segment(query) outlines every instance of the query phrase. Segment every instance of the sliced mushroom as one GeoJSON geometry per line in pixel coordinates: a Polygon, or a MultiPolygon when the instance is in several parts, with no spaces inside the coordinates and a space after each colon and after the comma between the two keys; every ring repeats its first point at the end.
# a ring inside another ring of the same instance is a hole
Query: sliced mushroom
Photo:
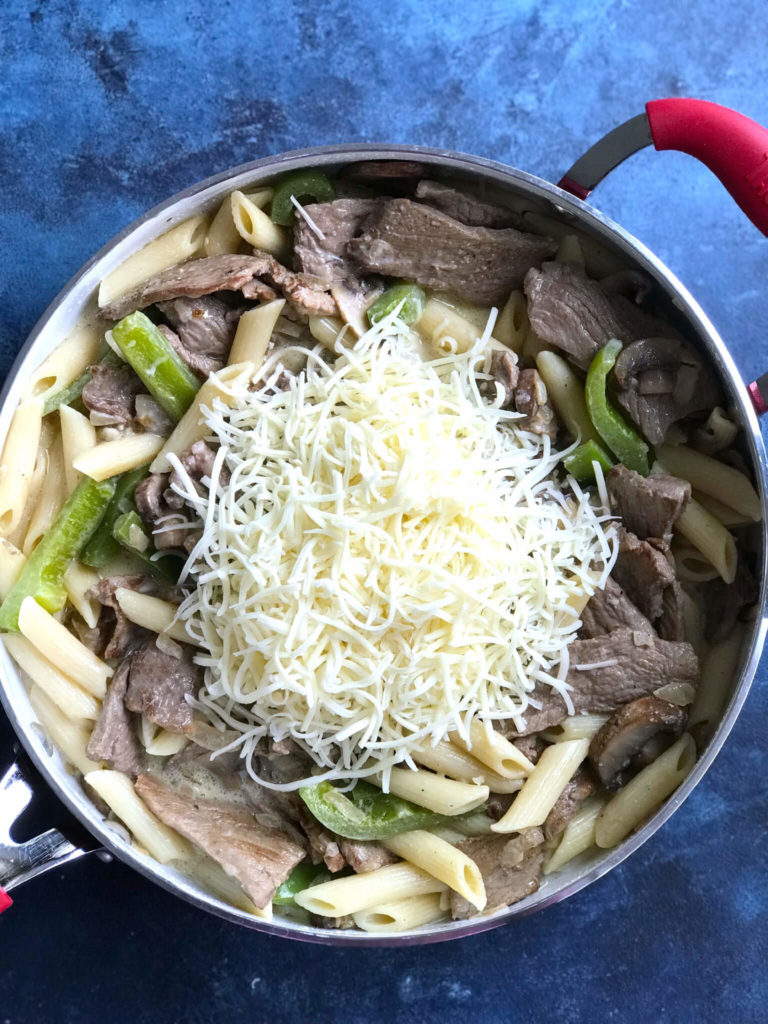
{"type": "Polygon", "coordinates": [[[504,396],[499,408],[506,409],[514,408],[515,398],[515,390],[517,386],[520,374],[515,353],[508,351],[494,350],[491,355],[489,369],[493,379],[489,381],[483,381],[480,387],[480,391],[489,402],[495,403],[500,393],[504,396]]]}
{"type": "Polygon", "coordinates": [[[589,759],[599,778],[607,789],[614,791],[622,787],[628,780],[627,768],[632,760],[649,746],[656,747],[656,737],[667,735],[672,740],[681,734],[687,721],[687,713],[683,708],[655,697],[650,696],[641,698],[619,708],[593,737],[589,750],[589,759]]]}
{"type": "Polygon", "coordinates": [[[631,270],[620,270],[601,279],[599,283],[601,290],[608,295],[622,295],[639,304],[643,302],[650,292],[652,287],[652,280],[640,271],[631,270]]]}
{"type": "Polygon", "coordinates": [[[618,399],[652,445],[663,443],[668,430],[672,424],[694,413],[710,409],[722,400],[721,390],[713,373],[691,346],[679,339],[660,337],[639,340],[625,347],[617,359],[614,369],[615,380],[619,387],[618,399]]]}
{"type": "Polygon", "coordinates": [[[343,180],[383,190],[392,195],[413,195],[419,181],[429,176],[429,167],[421,163],[404,160],[382,160],[378,161],[364,161],[351,164],[344,168],[338,176],[343,180]]]}

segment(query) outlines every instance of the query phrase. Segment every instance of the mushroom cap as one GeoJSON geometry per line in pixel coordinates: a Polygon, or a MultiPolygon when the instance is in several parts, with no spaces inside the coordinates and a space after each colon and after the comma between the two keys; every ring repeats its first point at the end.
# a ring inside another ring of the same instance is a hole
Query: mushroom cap
{"type": "Polygon", "coordinates": [[[639,754],[650,741],[660,734],[667,734],[674,738],[681,734],[687,721],[687,713],[683,708],[653,696],[647,696],[626,704],[616,711],[594,736],[591,742],[588,756],[598,776],[607,789],[616,790],[626,783],[624,772],[634,757],[639,754]]]}

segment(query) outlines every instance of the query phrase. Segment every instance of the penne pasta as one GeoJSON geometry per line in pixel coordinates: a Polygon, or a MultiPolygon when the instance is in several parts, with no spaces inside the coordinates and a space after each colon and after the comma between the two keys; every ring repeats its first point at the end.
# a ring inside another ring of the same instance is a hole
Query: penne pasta
{"type": "Polygon", "coordinates": [[[344,342],[344,337],[339,335],[344,331],[346,326],[341,319],[334,317],[310,317],[308,324],[309,330],[313,337],[327,348],[334,352],[337,342],[344,342]]]}
{"type": "Polygon", "coordinates": [[[188,633],[183,621],[174,621],[178,610],[178,606],[166,600],[126,588],[116,588],[115,597],[122,612],[132,622],[157,633],[162,633],[180,642],[194,643],[193,639],[188,633]]]}
{"type": "Polygon", "coordinates": [[[171,733],[159,727],[147,719],[143,714],[140,719],[139,734],[142,744],[148,754],[159,756],[169,756],[177,753],[184,748],[189,740],[188,735],[171,733]]]}
{"type": "Polygon", "coordinates": [[[570,262],[575,263],[584,268],[585,266],[585,260],[584,255],[579,237],[574,234],[566,234],[562,236],[555,258],[558,262],[570,262]]]}
{"type": "Polygon", "coordinates": [[[424,830],[414,830],[383,841],[386,848],[404,860],[425,871],[458,893],[478,910],[484,910],[487,901],[483,877],[475,862],[459,849],[443,839],[424,830]]]}
{"type": "Polygon", "coordinates": [[[353,918],[357,927],[366,932],[377,934],[404,932],[410,931],[446,917],[440,894],[427,894],[384,904],[380,904],[354,914],[353,918]]]}
{"type": "Polygon", "coordinates": [[[189,855],[189,847],[184,839],[161,822],[147,807],[137,794],[129,777],[121,772],[104,769],[88,773],[84,780],[104,801],[115,815],[130,830],[136,842],[161,864],[180,859],[186,859],[189,855]]]}
{"type": "Polygon", "coordinates": [[[712,734],[730,694],[742,655],[746,630],[744,624],[737,623],[726,640],[712,645],[703,658],[701,669],[701,679],[689,714],[688,729],[695,736],[698,746],[702,747],[712,734]]]}
{"type": "Polygon", "coordinates": [[[46,475],[36,501],[24,538],[22,549],[25,555],[29,555],[51,527],[69,492],[65,471],[62,443],[60,436],[56,436],[50,444],[46,456],[46,475]]]}
{"type": "Polygon", "coordinates": [[[171,453],[179,455],[186,450],[196,441],[204,439],[210,433],[204,422],[204,410],[212,409],[214,400],[218,399],[226,405],[231,405],[235,398],[229,386],[245,376],[251,377],[254,372],[253,363],[247,363],[229,365],[209,377],[200,388],[190,406],[154,458],[150,466],[151,473],[168,472],[171,467],[167,457],[171,453]]]}
{"type": "Polygon", "coordinates": [[[74,463],[83,454],[95,448],[97,444],[97,437],[95,429],[87,417],[67,405],[62,405],[59,410],[64,477],[67,495],[72,494],[83,474],[76,469],[74,463]]]}
{"type": "Polygon", "coordinates": [[[603,442],[591,422],[584,397],[584,384],[563,357],[554,352],[540,351],[536,357],[536,366],[547,389],[547,393],[559,417],[565,424],[572,437],[582,443],[592,439],[602,447],[603,442]]]}
{"type": "Polygon", "coordinates": [[[45,732],[53,743],[80,774],[85,775],[100,768],[100,764],[91,760],[86,753],[90,730],[83,721],[76,721],[66,715],[47,695],[39,685],[34,684],[30,691],[30,701],[45,732]]]}
{"type": "Polygon", "coordinates": [[[732,583],[735,578],[738,558],[735,541],[732,535],[715,517],[692,498],[675,523],[675,529],[708,560],[726,583],[732,583]]]}
{"type": "Polygon", "coordinates": [[[252,364],[255,372],[261,368],[277,321],[285,305],[285,299],[277,299],[246,312],[240,317],[228,361],[231,366],[247,362],[252,364]]]}
{"type": "Polygon", "coordinates": [[[311,913],[327,917],[340,917],[359,912],[383,903],[397,902],[422,895],[438,893],[446,890],[447,886],[427,873],[409,863],[396,863],[365,873],[336,879],[312,886],[298,893],[295,898],[296,904],[311,913]]]}
{"type": "Polygon", "coordinates": [[[474,782],[487,785],[491,793],[503,793],[516,792],[522,784],[525,773],[519,770],[512,776],[501,776],[466,752],[446,740],[435,744],[426,744],[413,754],[415,760],[420,764],[452,779],[467,782],[474,782]]]}
{"type": "Polygon", "coordinates": [[[22,552],[9,541],[4,538],[0,538],[0,602],[4,599],[18,578],[27,559],[22,552]]]}
{"type": "Polygon", "coordinates": [[[474,719],[469,725],[469,739],[465,740],[457,734],[453,734],[451,739],[454,744],[470,752],[474,758],[491,768],[496,774],[511,779],[519,779],[530,773],[534,766],[518,747],[495,730],[490,723],[485,723],[474,719]]]}
{"type": "Polygon", "coordinates": [[[546,875],[558,870],[571,860],[595,845],[595,827],[597,819],[606,802],[604,797],[590,797],[582,804],[568,823],[558,844],[543,868],[543,874],[546,875]]]}
{"type": "Polygon", "coordinates": [[[590,740],[586,739],[574,739],[556,743],[546,748],[509,809],[503,817],[491,827],[494,832],[508,833],[542,825],[557,800],[587,754],[590,740]]]}
{"type": "Polygon", "coordinates": [[[672,549],[675,561],[675,571],[680,580],[687,583],[704,583],[716,578],[720,575],[717,570],[705,556],[689,543],[678,536],[673,542],[672,549]]]}
{"type": "Polygon", "coordinates": [[[101,703],[91,694],[84,690],[55,667],[42,655],[38,649],[23,636],[16,634],[4,634],[3,641],[8,652],[21,669],[68,718],[75,721],[85,719],[95,720],[98,716],[101,703]]]}
{"type": "Polygon", "coordinates": [[[135,288],[154,275],[175,265],[201,254],[206,236],[207,218],[198,214],[184,221],[153,240],[127,259],[103,279],[99,287],[98,304],[102,307],[135,288]]]}
{"type": "Polygon", "coordinates": [[[748,516],[731,508],[709,495],[699,491],[694,491],[693,496],[697,502],[720,521],[723,525],[728,528],[745,525],[753,520],[748,516]]]}
{"type": "Polygon", "coordinates": [[[39,398],[44,402],[55,393],[69,386],[85,371],[88,366],[96,362],[104,342],[104,327],[95,318],[79,322],[68,335],[30,376],[25,394],[26,397],[39,398]]]}
{"type": "Polygon", "coordinates": [[[427,342],[446,352],[455,353],[465,352],[475,344],[482,334],[482,328],[478,328],[463,316],[453,307],[442,300],[431,298],[426,302],[421,316],[414,326],[419,335],[427,342]]]}
{"type": "Polygon", "coordinates": [[[87,596],[89,590],[97,584],[100,578],[97,572],[74,559],[67,569],[64,576],[64,587],[70,602],[81,616],[89,628],[95,627],[98,621],[101,610],[101,605],[96,599],[87,596]]]}
{"type": "Polygon", "coordinates": [[[113,669],[95,655],[71,632],[31,597],[27,597],[22,601],[19,613],[19,629],[22,635],[46,658],[67,676],[97,698],[104,697],[107,679],[113,674],[113,669]]]}
{"type": "Polygon", "coordinates": [[[230,199],[233,223],[241,238],[256,249],[266,252],[278,258],[284,257],[289,247],[289,236],[285,229],[273,223],[269,216],[260,208],[263,192],[247,195],[237,189],[232,194],[230,199]]]}
{"type": "Polygon", "coordinates": [[[392,768],[390,774],[389,791],[402,798],[440,814],[451,816],[463,814],[478,807],[487,800],[490,792],[488,786],[456,781],[427,771],[392,768]]]}
{"type": "Polygon", "coordinates": [[[493,337],[517,354],[521,354],[524,343],[530,328],[527,311],[527,303],[525,297],[521,291],[515,289],[510,295],[500,312],[493,329],[493,337]]]}
{"type": "Polygon", "coordinates": [[[128,435],[112,441],[103,442],[77,456],[72,463],[76,471],[98,481],[106,480],[114,476],[147,464],[159,453],[165,444],[166,439],[162,436],[147,433],[128,435]]]}
{"type": "Polygon", "coordinates": [[[239,252],[243,242],[242,237],[235,226],[232,215],[231,196],[227,195],[220,205],[207,231],[203,248],[204,255],[209,257],[225,254],[235,254],[239,252]]]}
{"type": "Polygon", "coordinates": [[[560,725],[547,730],[547,735],[553,743],[565,740],[591,739],[609,718],[608,714],[579,714],[567,717],[560,725]]]}
{"type": "Polygon", "coordinates": [[[179,869],[211,892],[218,899],[263,920],[271,921],[273,917],[272,901],[263,908],[259,908],[249,899],[235,879],[228,875],[212,858],[199,854],[196,850],[187,858],[174,863],[179,869]]]}
{"type": "Polygon", "coordinates": [[[672,746],[636,775],[614,796],[610,799],[598,815],[595,826],[595,843],[602,848],[612,848],[623,840],[670,796],[684,780],[693,768],[696,758],[696,746],[690,733],[684,733],[672,746]]]}
{"type": "Polygon", "coordinates": [[[8,537],[20,527],[30,491],[37,458],[42,426],[43,401],[39,398],[28,398],[19,405],[13,417],[5,442],[0,463],[0,537],[8,537]]]}
{"type": "Polygon", "coordinates": [[[752,484],[744,474],[723,462],[683,445],[674,446],[664,445],[657,452],[659,461],[667,472],[691,483],[692,487],[714,498],[723,504],[748,517],[751,521],[758,522],[762,516],[760,499],[752,484]]]}

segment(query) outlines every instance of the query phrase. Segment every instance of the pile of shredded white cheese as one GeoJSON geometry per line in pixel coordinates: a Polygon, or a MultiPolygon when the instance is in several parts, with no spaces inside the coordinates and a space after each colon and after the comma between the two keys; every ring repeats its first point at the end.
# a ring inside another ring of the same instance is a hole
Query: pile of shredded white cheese
{"type": "Polygon", "coordinates": [[[425,359],[416,337],[392,315],[334,358],[321,347],[309,352],[307,370],[276,387],[281,365],[274,362],[261,390],[238,392],[231,409],[218,400],[206,416],[211,435],[220,445],[207,494],[201,497],[177,460],[185,498],[197,508],[205,529],[184,570],[196,584],[179,613],[201,645],[207,681],[195,704],[213,724],[233,729],[250,774],[260,781],[251,755],[263,735],[294,738],[324,771],[312,779],[350,779],[383,772],[385,787],[391,765],[410,759],[418,743],[464,732],[472,718],[521,720],[536,683],[551,684],[566,697],[567,647],[579,622],[569,603],[604,582],[613,560],[612,528],[604,511],[574,484],[552,476],[560,457],[546,439],[515,427],[516,415],[488,405],[479,393],[477,375],[490,379],[484,338],[469,352],[425,359]]]}

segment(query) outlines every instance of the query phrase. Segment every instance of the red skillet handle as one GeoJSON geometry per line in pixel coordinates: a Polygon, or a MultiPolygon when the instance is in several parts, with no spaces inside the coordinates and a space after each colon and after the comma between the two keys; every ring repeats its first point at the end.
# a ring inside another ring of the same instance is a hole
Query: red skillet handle
{"type": "Polygon", "coordinates": [[[743,211],[761,232],[768,235],[768,130],[745,116],[722,106],[702,100],[674,98],[652,101],[645,106],[654,146],[658,150],[676,150],[684,152],[700,160],[718,177],[743,211]]]}
{"type": "Polygon", "coordinates": [[[768,130],[750,119],[727,108],[703,100],[671,98],[646,103],[646,112],[620,125],[592,146],[571,168],[558,185],[583,200],[608,173],[629,156],[646,146],[654,145],[657,150],[679,150],[699,159],[715,173],[745,213],[764,234],[768,235],[768,130]]]}

